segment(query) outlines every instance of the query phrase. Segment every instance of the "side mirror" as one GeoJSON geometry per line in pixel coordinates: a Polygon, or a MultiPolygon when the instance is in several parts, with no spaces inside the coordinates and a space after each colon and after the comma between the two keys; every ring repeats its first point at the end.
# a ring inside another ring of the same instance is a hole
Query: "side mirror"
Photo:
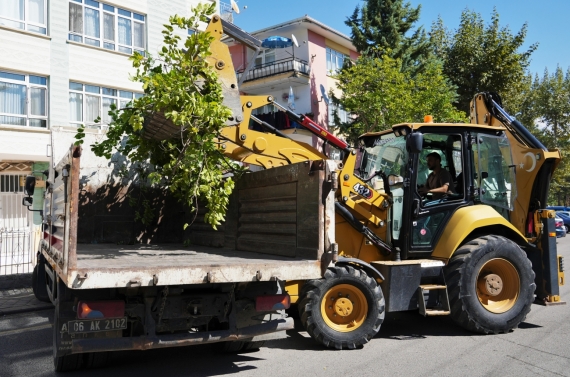
{"type": "Polygon", "coordinates": [[[403,181],[403,177],[395,175],[389,175],[388,178],[388,182],[390,186],[394,186],[398,184],[403,184],[404,180],[403,181]]]}
{"type": "Polygon", "coordinates": [[[24,197],[22,200],[22,205],[28,207],[32,206],[33,202],[33,198],[31,197],[24,197]]]}
{"type": "Polygon", "coordinates": [[[415,132],[408,135],[406,141],[406,148],[408,152],[413,153],[420,153],[423,149],[423,134],[416,132],[415,132]]]}
{"type": "Polygon", "coordinates": [[[31,196],[34,194],[36,182],[36,177],[31,175],[27,175],[29,176],[26,176],[24,190],[25,195],[31,196]]]}

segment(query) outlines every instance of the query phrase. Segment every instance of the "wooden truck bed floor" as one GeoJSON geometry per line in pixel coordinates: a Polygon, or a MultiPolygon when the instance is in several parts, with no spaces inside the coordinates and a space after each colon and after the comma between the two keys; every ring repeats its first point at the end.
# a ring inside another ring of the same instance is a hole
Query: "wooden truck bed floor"
{"type": "Polygon", "coordinates": [[[201,246],[186,246],[175,244],[147,245],[83,244],[77,244],[77,268],[69,274],[69,286],[76,289],[122,287],[136,287],[141,286],[216,283],[258,281],[266,281],[274,279],[285,280],[316,279],[321,277],[321,263],[316,261],[227,249],[201,246]]]}

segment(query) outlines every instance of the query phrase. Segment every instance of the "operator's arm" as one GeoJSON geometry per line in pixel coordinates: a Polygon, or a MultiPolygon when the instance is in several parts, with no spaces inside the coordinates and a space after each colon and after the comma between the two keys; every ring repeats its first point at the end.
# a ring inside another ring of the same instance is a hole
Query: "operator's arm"
{"type": "Polygon", "coordinates": [[[431,188],[427,186],[428,181],[425,186],[418,189],[418,192],[422,195],[429,193],[440,193],[444,194],[448,193],[451,180],[451,175],[446,169],[442,169],[434,183],[437,183],[437,187],[431,188]]]}
{"type": "Polygon", "coordinates": [[[451,174],[446,170],[442,168],[440,171],[438,178],[436,181],[437,182],[439,187],[433,188],[428,190],[428,192],[435,193],[441,193],[445,194],[449,192],[450,191],[449,189],[451,181],[451,174]]]}
{"type": "Polygon", "coordinates": [[[449,183],[446,183],[439,187],[427,190],[426,193],[447,193],[449,190],[449,183]]]}

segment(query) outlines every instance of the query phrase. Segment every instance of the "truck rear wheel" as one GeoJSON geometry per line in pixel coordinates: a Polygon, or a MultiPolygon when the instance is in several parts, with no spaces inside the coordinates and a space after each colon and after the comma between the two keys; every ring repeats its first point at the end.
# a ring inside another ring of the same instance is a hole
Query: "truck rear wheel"
{"type": "Polygon", "coordinates": [[[265,345],[265,341],[230,341],[228,342],[222,342],[218,344],[217,348],[219,352],[226,353],[233,353],[248,352],[258,350],[265,345]]]}
{"type": "Polygon", "coordinates": [[[92,352],[83,354],[83,365],[86,369],[101,368],[106,366],[109,364],[111,353],[109,352],[92,352]]]}
{"type": "Polygon", "coordinates": [[[45,264],[43,256],[38,257],[38,262],[34,268],[32,274],[32,289],[35,296],[39,301],[46,302],[51,302],[48,294],[46,282],[45,264]]]}
{"type": "Polygon", "coordinates": [[[446,268],[446,281],[448,288],[452,319],[458,324],[469,331],[487,334],[507,332],[516,328],[523,321],[530,310],[536,286],[534,282],[534,274],[530,261],[519,246],[506,238],[498,236],[485,236],[470,241],[457,250],[446,268]]]}
{"type": "Polygon", "coordinates": [[[56,301],[56,306],[54,314],[53,331],[53,355],[54,367],[56,372],[64,372],[76,370],[81,368],[83,361],[83,354],[70,354],[60,355],[61,337],[60,330],[61,326],[59,322],[59,305],[56,301]]]}
{"type": "Polygon", "coordinates": [[[302,324],[313,339],[327,347],[339,349],[353,349],[362,346],[377,334],[384,319],[385,303],[382,292],[375,280],[362,271],[349,266],[339,266],[327,269],[323,279],[309,281],[304,285],[300,296],[299,311],[302,324]]]}

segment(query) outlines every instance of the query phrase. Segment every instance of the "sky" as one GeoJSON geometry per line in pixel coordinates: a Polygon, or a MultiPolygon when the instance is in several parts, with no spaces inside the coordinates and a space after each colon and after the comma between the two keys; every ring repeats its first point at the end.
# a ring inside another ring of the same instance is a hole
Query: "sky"
{"type": "MultiPolygon", "coordinates": [[[[526,21],[528,26],[524,49],[538,41],[538,48],[531,56],[530,73],[542,76],[546,67],[551,74],[559,65],[565,73],[570,66],[570,29],[567,24],[570,13],[570,0],[483,0],[474,1],[460,0],[408,0],[414,8],[421,4],[421,15],[417,26],[423,25],[428,32],[432,23],[440,16],[449,30],[457,30],[462,11],[467,8],[480,14],[488,25],[494,7],[498,10],[501,27],[508,26],[512,34],[516,34],[526,21]]],[[[234,23],[246,31],[251,32],[283,22],[307,15],[349,36],[351,30],[343,23],[353,12],[356,6],[364,3],[360,0],[285,0],[281,1],[255,0],[237,0],[241,14],[234,14],[234,23]]],[[[228,4],[230,0],[220,0],[228,4]]]]}

